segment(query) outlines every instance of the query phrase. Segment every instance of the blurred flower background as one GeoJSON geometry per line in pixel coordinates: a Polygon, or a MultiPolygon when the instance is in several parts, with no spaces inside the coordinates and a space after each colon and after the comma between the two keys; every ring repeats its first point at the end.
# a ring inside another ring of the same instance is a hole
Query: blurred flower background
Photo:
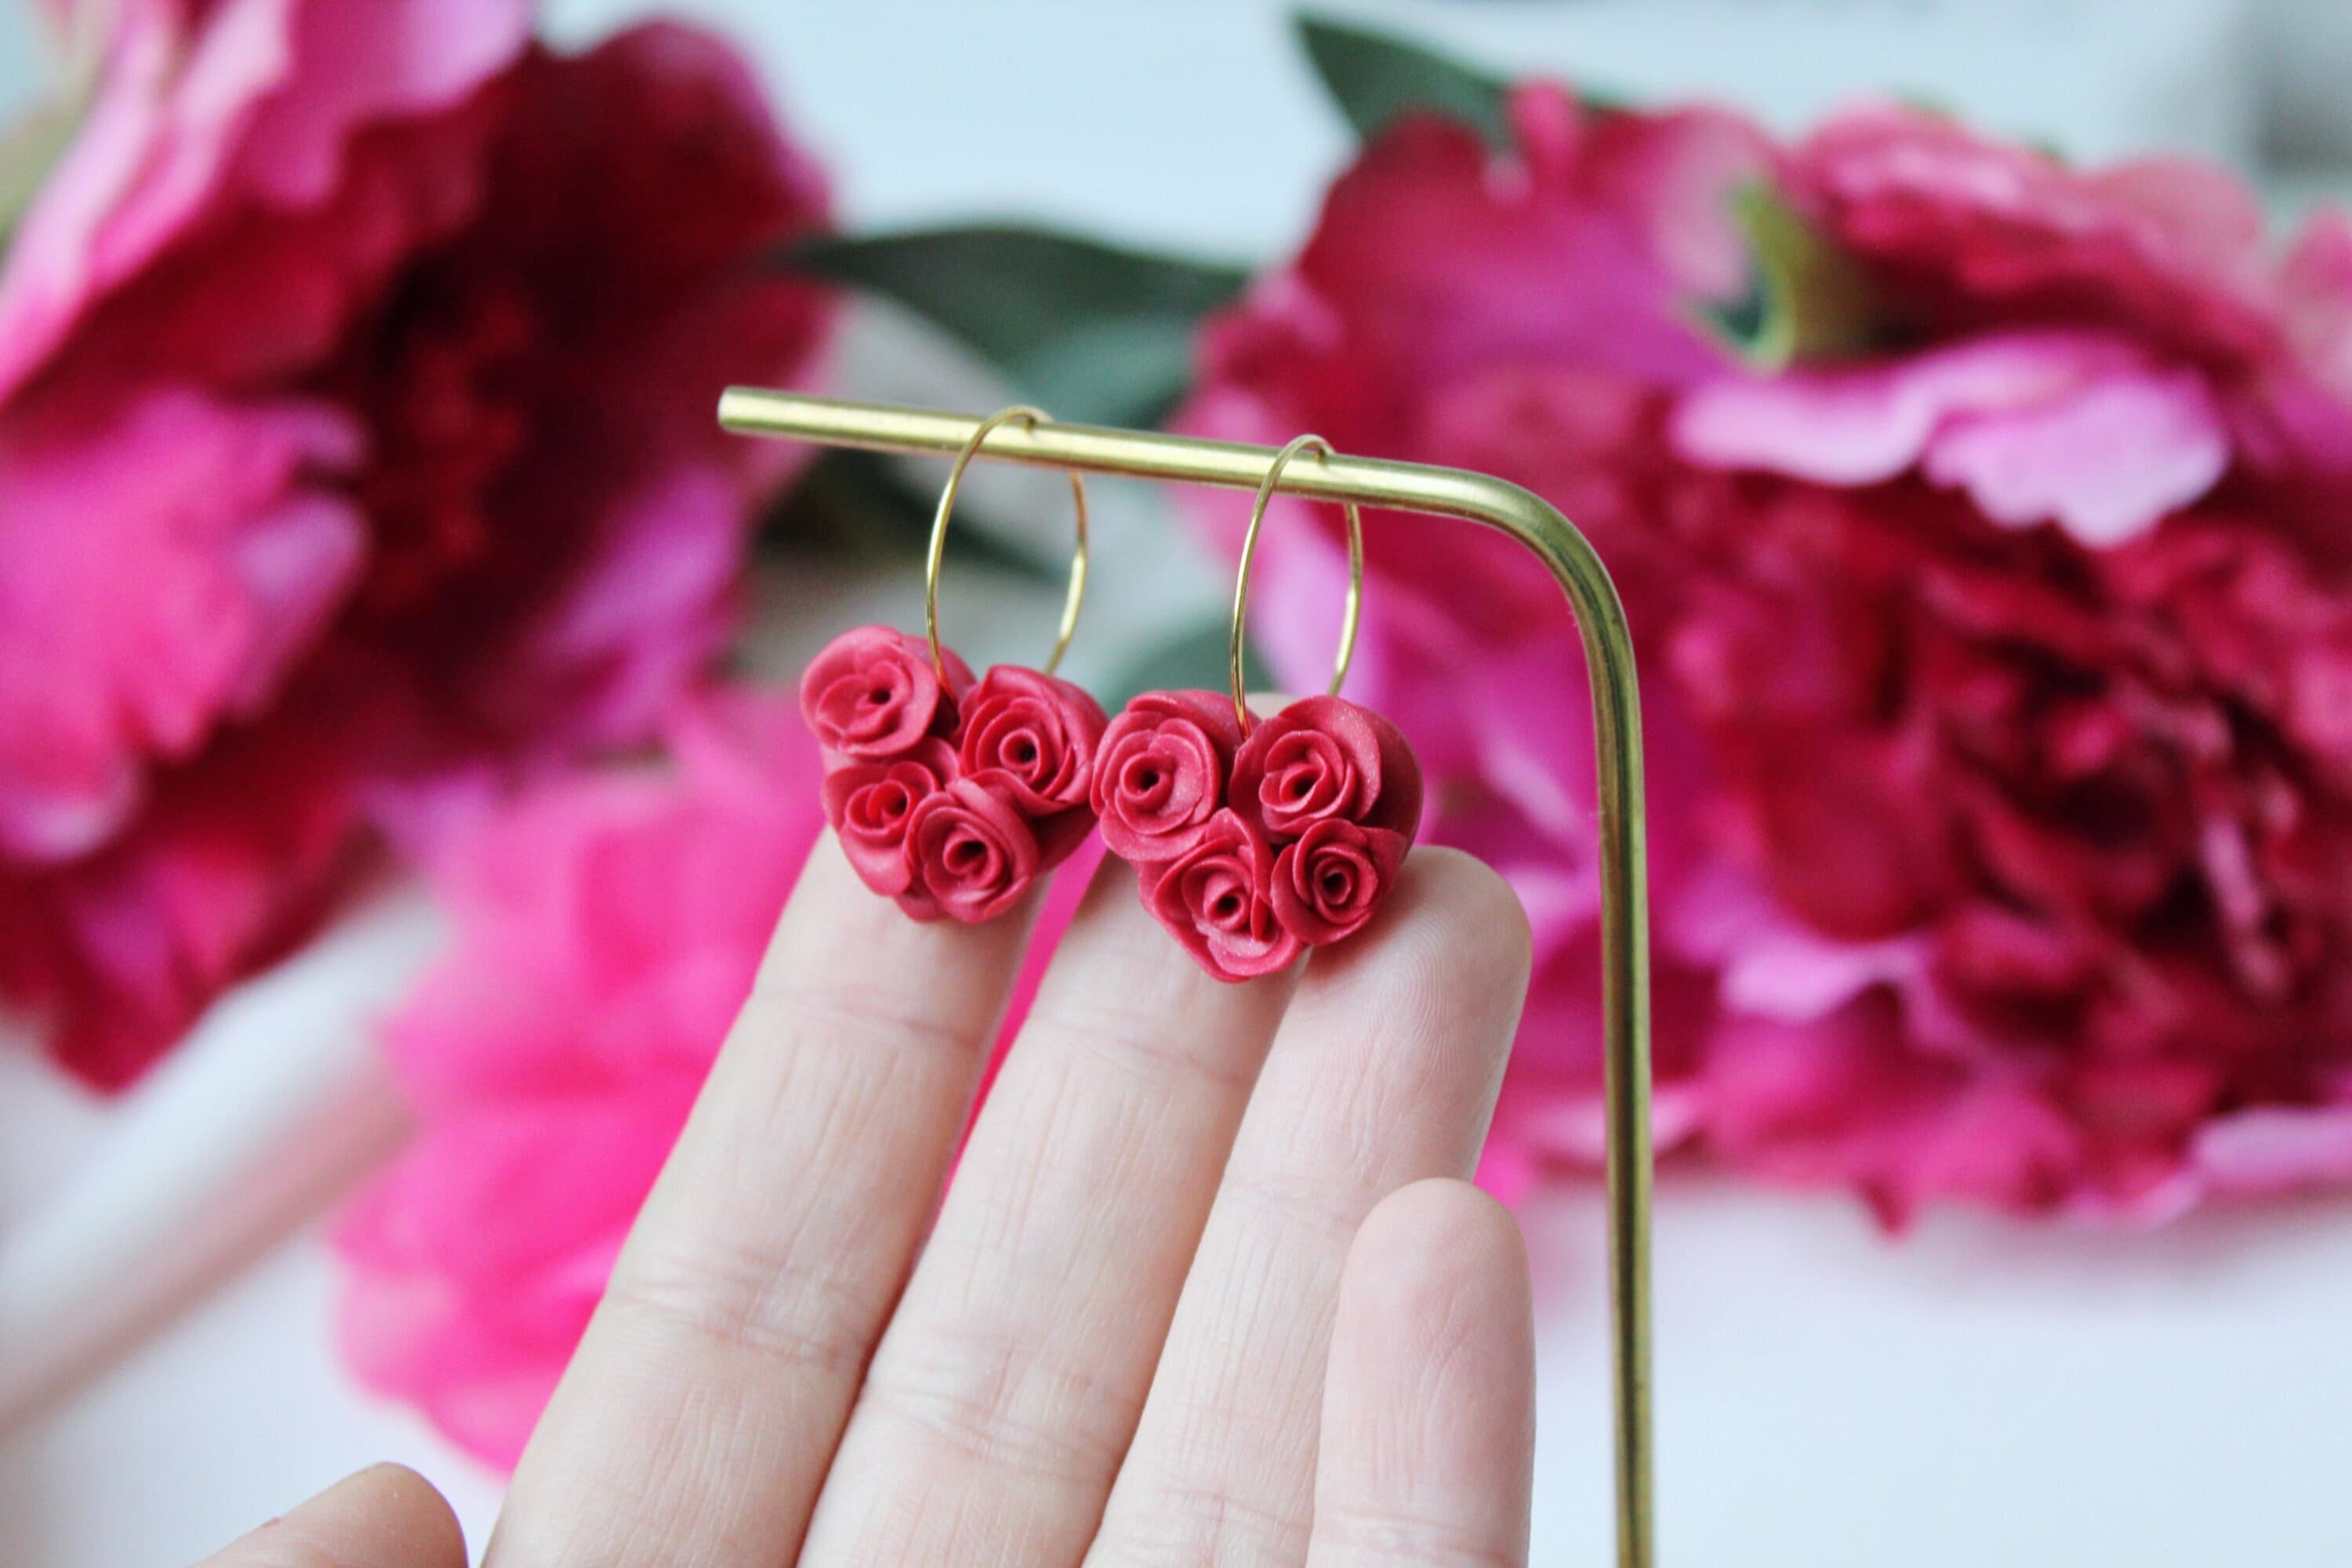
{"type": "MultiPolygon", "coordinates": [[[[724,437],[710,414],[736,381],[984,410],[1019,395],[1061,416],[1475,468],[1534,489],[1587,531],[1624,595],[1643,662],[1650,786],[1666,1300],[1678,1204],[1720,1219],[1682,1276],[1693,1336],[1749,1368],[1775,1344],[1723,1324],[1721,1281],[1780,1310],[1783,1342],[1851,1363],[1858,1273],[1993,1245],[2083,1274],[2091,1304],[2047,1353],[2153,1322],[2200,1349],[2267,1320],[2176,1312],[2144,1276],[2288,1234],[2352,1281],[2341,1200],[2352,1163],[2352,226],[2326,197],[2352,190],[2351,25],[2324,5],[1397,1],[1310,16],[1227,0],[1191,15],[1050,0],[952,21],[953,7],[696,6],[691,21],[516,0],[63,0],[27,11],[22,116],[0,175],[0,989],[43,1087],[16,1115],[136,1123],[238,1078],[234,1011],[402,899],[432,910],[437,957],[329,1018],[393,1084],[414,1131],[333,1220],[336,1342],[351,1371],[491,1468],[512,1464],[720,1037],[821,818],[818,761],[790,697],[797,662],[848,625],[915,619],[931,467],[724,437]],[[1873,1220],[1812,1285],[1749,1244],[1845,1224],[1853,1194],[1873,1220]],[[1138,56],[1162,62],[1164,95],[1134,89],[1138,56]]],[[[1374,515],[1364,639],[1349,692],[1402,726],[1429,774],[1423,832],[1503,868],[1535,918],[1538,972],[1482,1179],[1540,1220],[1587,1199],[1601,1149],[1591,720],[1574,628],[1548,575],[1502,539],[1374,515]]],[[[1112,710],[1143,687],[1223,684],[1226,576],[1247,498],[1104,489],[1096,589],[1069,669],[1112,710]]],[[[1067,520],[1044,476],[974,474],[979,528],[955,539],[943,612],[972,663],[1034,657],[1049,634],[1067,520]]],[[[1319,686],[1346,584],[1337,518],[1276,508],[1252,600],[1266,684],[1319,686]]],[[[2078,1387],[2210,1415],[2245,1372],[2221,1355],[2210,1378],[2146,1357],[2078,1387]]],[[[1683,1384],[1711,1432],[1682,1463],[1707,1495],[1754,1500],[1738,1435],[1783,1428],[1683,1384]]],[[[1546,1503],[1538,1539],[1588,1551],[1599,1494],[1546,1503]]],[[[1933,1382],[1917,1408],[2002,1429],[1980,1395],[1933,1382]]],[[[1558,1308],[1579,1356],[1597,1356],[1587,1279],[1558,1308]]],[[[2207,1562],[2176,1519],[2128,1561],[2207,1562]]],[[[1812,1399],[1805,1447],[1835,1444],[1839,1403],[1812,1399]]],[[[2044,1510],[2061,1535],[2106,1513],[2080,1499],[2044,1510]]],[[[1598,1483],[1581,1436],[1544,1461],[1598,1483]]],[[[1049,937],[1097,855],[1058,879],[1049,937]]],[[[28,1539],[26,1562],[113,1560],[28,1539]]],[[[1785,1560],[1825,1563],[1822,1517],[1785,1560]]],[[[2006,1548],[1979,1527],[1954,1562],[2006,1548]]]]}

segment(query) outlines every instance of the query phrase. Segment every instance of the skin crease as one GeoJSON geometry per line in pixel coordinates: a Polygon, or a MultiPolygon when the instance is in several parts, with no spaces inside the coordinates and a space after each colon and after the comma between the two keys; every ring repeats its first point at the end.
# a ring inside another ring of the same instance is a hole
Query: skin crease
{"type": "MultiPolygon", "coordinates": [[[[520,1466],[485,1560],[489,1568],[612,1568],[648,1563],[836,1565],[1246,1563],[1349,1568],[1525,1563],[1533,1434],[1531,1318],[1524,1251],[1510,1216],[1469,1185],[1528,973],[1527,921],[1499,877],[1455,851],[1415,849],[1374,921],[1348,944],[1242,985],[1207,977],[1140,907],[1129,867],[1105,862],[961,1152],[973,1088],[1019,963],[1034,904],[983,925],[914,922],[863,886],[829,835],[817,844],[748,1001],[520,1466]]],[[[462,1568],[466,1556],[446,1504],[417,1477],[387,1466],[351,1479],[208,1560],[206,1568],[462,1568]]]]}

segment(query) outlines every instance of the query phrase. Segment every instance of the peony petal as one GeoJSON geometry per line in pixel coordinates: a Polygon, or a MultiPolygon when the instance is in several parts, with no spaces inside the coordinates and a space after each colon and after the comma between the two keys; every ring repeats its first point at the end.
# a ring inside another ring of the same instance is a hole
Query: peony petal
{"type": "Polygon", "coordinates": [[[432,870],[457,929],[449,952],[386,1032],[386,1046],[425,1125],[420,1141],[347,1211],[334,1236],[349,1274],[340,1328],[346,1352],[365,1383],[419,1405],[451,1437],[490,1463],[510,1466],[597,1300],[618,1248],[748,988],[782,900],[818,832],[817,756],[785,698],[713,692],[676,718],[673,769],[646,767],[554,780],[499,806],[446,844],[432,870]]]}
{"type": "Polygon", "coordinates": [[[261,707],[310,647],[359,567],[359,526],[347,503],[310,487],[354,458],[356,434],[341,416],[299,404],[236,405],[189,391],[159,392],[109,417],[23,419],[0,435],[0,848],[38,861],[71,858],[105,842],[136,805],[150,764],[192,755],[232,713],[261,707]]]}
{"type": "Polygon", "coordinates": [[[1965,489],[1989,518],[2013,527],[2055,521],[2085,546],[2118,544],[2204,496],[2224,475],[2232,455],[2221,412],[2202,376],[2182,370],[2108,376],[2043,405],[1962,420],[1938,434],[1924,457],[1923,470],[1933,482],[1965,489]]]}
{"type": "Polygon", "coordinates": [[[2190,1152],[2190,1163],[2215,1192],[2233,1195],[2270,1195],[2307,1188],[2352,1184],[2352,1107],[2257,1107],[2220,1116],[2199,1129],[2190,1152]]]}
{"type": "Polygon", "coordinates": [[[215,211],[254,201],[312,205],[327,196],[349,138],[373,121],[442,108],[474,89],[519,54],[528,33],[530,8],[521,0],[233,0],[202,9],[136,0],[121,7],[120,26],[86,125],[14,235],[0,278],[0,399],[22,385],[66,338],[81,314],[215,211]]]}

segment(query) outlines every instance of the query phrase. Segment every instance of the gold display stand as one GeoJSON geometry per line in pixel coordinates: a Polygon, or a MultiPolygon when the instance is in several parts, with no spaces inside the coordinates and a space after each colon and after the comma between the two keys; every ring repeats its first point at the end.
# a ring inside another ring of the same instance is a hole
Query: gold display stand
{"type": "MultiPolygon", "coordinates": [[[[1644,805],[1638,694],[1633,645],[1614,587],[1592,547],[1561,513],[1525,489],[1475,472],[1342,455],[1292,461],[1279,473],[1279,493],[1475,522],[1509,535],[1536,553],[1562,586],[1580,633],[1591,693],[1597,742],[1605,1012],[1608,1222],[1618,1559],[1621,1568],[1654,1568],[1649,1278],[1652,1152],[1649,1123],[1650,1045],[1644,805]]],[[[1039,422],[990,430],[977,456],[1036,467],[1253,490],[1265,482],[1277,449],[1148,432],[1039,422]]],[[[719,402],[719,424],[732,432],[899,453],[954,455],[971,440],[982,421],[971,416],[732,387],[719,402]]]]}

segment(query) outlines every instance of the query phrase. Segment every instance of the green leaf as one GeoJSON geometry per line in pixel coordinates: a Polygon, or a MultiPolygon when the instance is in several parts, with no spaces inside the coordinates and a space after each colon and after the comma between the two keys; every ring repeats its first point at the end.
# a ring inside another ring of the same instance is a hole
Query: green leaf
{"type": "MultiPolygon", "coordinates": [[[[1229,622],[1222,616],[1203,619],[1146,650],[1110,681],[1100,696],[1108,710],[1116,713],[1133,697],[1153,689],[1202,689],[1223,691],[1229,689],[1229,622]]],[[[1245,689],[1254,693],[1277,690],[1276,679],[1259,659],[1253,646],[1245,645],[1244,668],[1245,689]]]]}
{"type": "MultiPolygon", "coordinates": [[[[762,553],[780,558],[806,552],[877,565],[906,565],[919,574],[933,521],[936,495],[918,488],[899,465],[877,453],[835,447],[821,453],[794,485],[771,506],[761,522],[756,541],[762,553]]],[[[1008,575],[1042,584],[1059,584],[1064,569],[1059,562],[1047,566],[1027,552],[1011,546],[990,529],[966,526],[957,535],[953,549],[960,563],[982,563],[1008,575]]]]}
{"type": "Polygon", "coordinates": [[[1360,140],[1370,142],[1398,116],[1428,111],[1475,128],[1491,147],[1506,151],[1513,142],[1506,107],[1509,85],[1498,77],[1396,37],[1324,16],[1303,12],[1296,20],[1301,43],[1323,84],[1360,140]]]}
{"type": "Polygon", "coordinates": [[[1884,298],[1858,264],[1769,186],[1750,184],[1733,195],[1735,216],[1749,239],[1752,275],[1748,291],[1737,299],[1700,306],[1704,324],[1753,366],[1769,373],[1798,362],[1853,356],[1885,342],[1895,323],[1884,298]]]}
{"type": "Polygon", "coordinates": [[[978,226],[872,237],[816,239],[792,247],[781,258],[785,268],[893,300],[962,341],[1058,418],[1120,426],[1156,424],[1192,384],[1192,345],[1202,318],[1235,299],[1249,277],[1246,269],[1138,252],[1045,230],[1007,226],[978,226]]]}

